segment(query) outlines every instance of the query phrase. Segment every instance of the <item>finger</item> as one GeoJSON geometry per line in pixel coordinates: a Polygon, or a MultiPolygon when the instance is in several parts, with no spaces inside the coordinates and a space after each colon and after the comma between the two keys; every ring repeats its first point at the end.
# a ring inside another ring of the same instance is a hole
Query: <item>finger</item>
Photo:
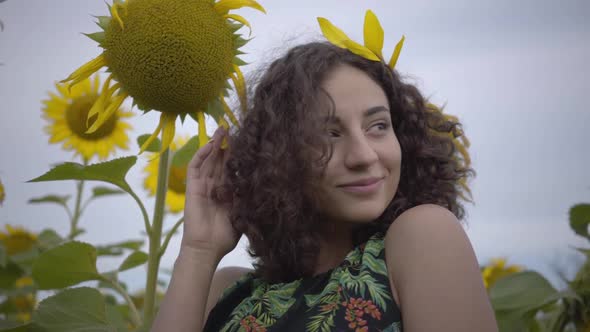
{"type": "Polygon", "coordinates": [[[211,148],[212,149],[210,153],[203,162],[199,169],[199,172],[201,176],[213,177],[214,172],[217,165],[217,160],[221,150],[220,148],[222,139],[222,133],[216,132],[213,137],[214,141],[211,148]]]}
{"type": "Polygon", "coordinates": [[[214,134],[211,140],[206,144],[202,147],[198,149],[191,160],[188,165],[188,172],[192,173],[196,176],[200,176],[199,171],[202,165],[207,158],[213,150],[213,145],[219,130],[218,128],[214,134]]]}

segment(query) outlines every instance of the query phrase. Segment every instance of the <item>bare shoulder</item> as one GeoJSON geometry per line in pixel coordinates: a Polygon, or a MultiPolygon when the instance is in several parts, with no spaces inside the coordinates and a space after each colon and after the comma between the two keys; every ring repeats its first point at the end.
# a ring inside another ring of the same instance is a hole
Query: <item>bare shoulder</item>
{"type": "Polygon", "coordinates": [[[385,239],[386,261],[390,279],[395,288],[404,320],[404,331],[497,331],[494,315],[480,272],[479,265],[470,241],[461,224],[451,211],[443,207],[432,204],[424,204],[407,210],[398,217],[388,229],[385,239]]]}
{"type": "Polygon", "coordinates": [[[253,271],[253,269],[243,267],[233,266],[227,266],[216,270],[212,279],[206,306],[206,313],[205,317],[208,317],[209,313],[218,301],[220,298],[224,290],[236,282],[240,278],[247,273],[253,271]]]}

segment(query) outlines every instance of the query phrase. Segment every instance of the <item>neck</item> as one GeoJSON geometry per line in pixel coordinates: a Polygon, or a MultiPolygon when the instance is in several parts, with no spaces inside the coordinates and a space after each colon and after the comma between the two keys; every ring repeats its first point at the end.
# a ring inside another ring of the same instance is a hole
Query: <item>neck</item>
{"type": "Polygon", "coordinates": [[[322,229],[322,237],[320,241],[320,247],[315,270],[314,271],[314,276],[328,271],[340,265],[346,256],[353,248],[351,228],[345,223],[339,222],[335,223],[331,222],[324,222],[322,229]]]}

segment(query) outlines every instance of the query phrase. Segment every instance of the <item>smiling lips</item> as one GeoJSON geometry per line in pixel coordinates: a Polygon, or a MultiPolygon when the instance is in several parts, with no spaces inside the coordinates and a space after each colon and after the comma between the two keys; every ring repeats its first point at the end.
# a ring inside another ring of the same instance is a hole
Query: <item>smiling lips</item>
{"type": "Polygon", "coordinates": [[[366,194],[375,192],[381,185],[383,178],[370,178],[341,185],[337,186],[348,192],[357,193],[361,193],[366,194]]]}

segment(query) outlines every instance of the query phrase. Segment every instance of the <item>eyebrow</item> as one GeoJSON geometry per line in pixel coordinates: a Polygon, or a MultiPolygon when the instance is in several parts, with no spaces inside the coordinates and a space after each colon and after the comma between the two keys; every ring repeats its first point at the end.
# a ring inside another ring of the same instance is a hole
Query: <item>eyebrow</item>
{"type": "MultiPolygon", "coordinates": [[[[384,106],[376,106],[368,109],[364,111],[363,116],[365,117],[369,117],[375,114],[383,112],[389,112],[389,109],[384,106]]],[[[330,123],[340,124],[341,120],[336,116],[330,116],[332,117],[327,117],[324,119],[330,123]]]]}

